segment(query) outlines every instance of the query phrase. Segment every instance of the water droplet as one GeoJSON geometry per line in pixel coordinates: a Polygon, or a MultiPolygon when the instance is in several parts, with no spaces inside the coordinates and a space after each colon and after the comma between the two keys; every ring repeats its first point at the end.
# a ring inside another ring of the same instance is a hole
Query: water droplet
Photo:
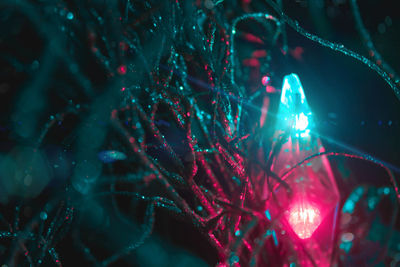
{"type": "Polygon", "coordinates": [[[387,195],[390,193],[390,188],[389,187],[385,187],[383,190],[383,192],[386,196],[387,195]]]}
{"type": "Polygon", "coordinates": [[[42,220],[46,220],[48,216],[47,217],[47,213],[42,211],[40,214],[40,219],[42,220]]]}
{"type": "Polygon", "coordinates": [[[69,12],[68,12],[66,17],[67,17],[68,20],[72,20],[74,17],[73,13],[69,12]]]}

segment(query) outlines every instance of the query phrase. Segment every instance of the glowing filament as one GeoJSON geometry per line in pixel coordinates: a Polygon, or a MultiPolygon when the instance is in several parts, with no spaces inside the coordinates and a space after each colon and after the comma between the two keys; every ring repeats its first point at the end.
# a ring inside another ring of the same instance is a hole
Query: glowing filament
{"type": "Polygon", "coordinates": [[[298,114],[300,115],[296,115],[295,120],[295,129],[299,131],[305,131],[307,128],[309,123],[308,121],[308,117],[303,113],[298,114]]]}
{"type": "Polygon", "coordinates": [[[292,206],[289,212],[289,223],[294,232],[298,235],[299,238],[304,239],[310,238],[321,222],[321,218],[319,209],[313,205],[309,203],[305,202],[306,203],[298,203],[292,206]]]}

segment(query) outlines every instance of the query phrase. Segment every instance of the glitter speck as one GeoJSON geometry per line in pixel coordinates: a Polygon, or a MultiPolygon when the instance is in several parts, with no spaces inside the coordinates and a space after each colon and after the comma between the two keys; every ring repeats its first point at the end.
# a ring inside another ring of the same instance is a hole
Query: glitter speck
{"type": "Polygon", "coordinates": [[[42,211],[40,214],[40,219],[42,220],[46,220],[47,218],[47,213],[42,211]]]}
{"type": "Polygon", "coordinates": [[[127,69],[126,65],[120,65],[118,69],[118,73],[121,75],[122,75],[126,74],[127,70],[127,69]]]}

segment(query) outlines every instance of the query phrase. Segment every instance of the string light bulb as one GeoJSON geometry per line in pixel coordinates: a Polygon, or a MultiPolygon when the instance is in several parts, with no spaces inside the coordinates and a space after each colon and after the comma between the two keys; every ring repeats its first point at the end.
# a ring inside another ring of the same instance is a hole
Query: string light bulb
{"type": "Polygon", "coordinates": [[[298,75],[293,73],[284,76],[282,86],[281,94],[276,123],[275,134],[279,147],[279,151],[272,165],[272,171],[284,180],[287,186],[283,186],[280,182],[275,183],[271,190],[266,189],[266,192],[273,193],[275,197],[271,198],[268,204],[268,210],[272,217],[281,216],[277,232],[284,232],[292,233],[278,240],[284,245],[293,242],[300,244],[294,251],[301,266],[329,266],[332,257],[337,220],[336,214],[340,203],[340,196],[328,158],[324,156],[316,157],[304,164],[296,165],[306,158],[325,151],[316,129],[311,108],[308,103],[298,75]],[[311,139],[311,132],[315,133],[311,139]],[[285,213],[281,217],[283,209],[285,213]]]}
{"type": "Polygon", "coordinates": [[[311,129],[313,125],[312,119],[312,115],[311,110],[307,103],[303,88],[299,78],[295,73],[284,76],[281,96],[279,109],[279,113],[281,117],[279,117],[280,124],[279,128],[284,131],[289,127],[293,132],[296,137],[308,137],[311,129]]]}

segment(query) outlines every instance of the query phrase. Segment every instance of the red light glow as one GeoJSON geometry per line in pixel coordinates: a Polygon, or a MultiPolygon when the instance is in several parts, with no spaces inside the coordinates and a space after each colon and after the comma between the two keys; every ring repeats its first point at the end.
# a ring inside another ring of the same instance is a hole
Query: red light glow
{"type": "Polygon", "coordinates": [[[319,209],[315,206],[307,202],[301,202],[295,204],[290,208],[289,213],[289,218],[288,220],[291,227],[296,234],[299,238],[304,239],[310,238],[316,229],[317,229],[321,222],[321,217],[319,209]]]}
{"type": "Polygon", "coordinates": [[[122,75],[126,74],[127,70],[127,69],[126,65],[121,65],[117,68],[119,69],[117,70],[120,75],[122,75]]]}
{"type": "Polygon", "coordinates": [[[269,83],[270,79],[270,77],[268,76],[263,76],[262,79],[262,84],[265,86],[269,83]]]}

